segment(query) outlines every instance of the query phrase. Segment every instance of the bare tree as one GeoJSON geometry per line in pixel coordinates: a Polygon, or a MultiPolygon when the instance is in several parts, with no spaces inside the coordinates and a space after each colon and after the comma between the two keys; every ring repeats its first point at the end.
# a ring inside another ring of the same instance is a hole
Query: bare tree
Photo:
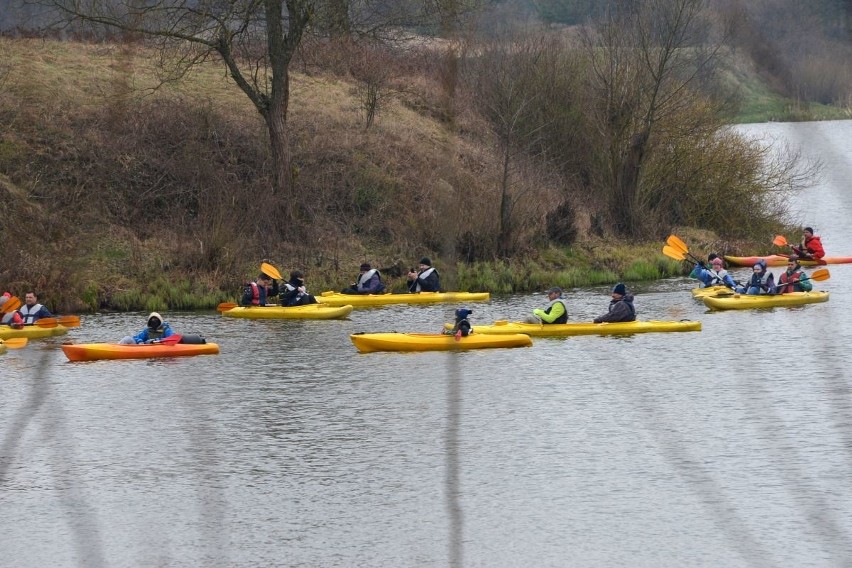
{"type": "Polygon", "coordinates": [[[106,28],[156,40],[164,50],[178,49],[178,74],[212,57],[220,58],[234,81],[251,101],[264,120],[268,131],[272,163],[273,191],[285,205],[285,215],[291,218],[292,186],[291,155],[287,117],[289,98],[290,64],[314,13],[314,2],[310,0],[234,0],[223,2],[212,0],[175,0],[153,3],[130,2],[119,6],[109,0],[44,0],[63,14],[63,24],[99,25],[106,28]]]}
{"type": "Polygon", "coordinates": [[[643,227],[641,221],[645,212],[640,192],[643,168],[654,137],[668,119],[682,113],[685,108],[695,103],[692,89],[710,68],[717,55],[718,46],[710,46],[707,35],[710,28],[704,18],[704,0],[649,0],[645,2],[615,2],[604,19],[583,37],[592,64],[590,104],[594,114],[593,123],[605,152],[610,208],[617,233],[637,236],[643,227]]]}

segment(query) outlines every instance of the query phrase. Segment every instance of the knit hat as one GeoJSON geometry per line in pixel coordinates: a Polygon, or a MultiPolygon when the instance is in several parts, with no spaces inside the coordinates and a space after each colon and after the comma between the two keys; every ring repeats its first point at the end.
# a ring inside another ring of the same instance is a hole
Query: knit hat
{"type": "Polygon", "coordinates": [[[363,271],[367,271],[371,270],[371,266],[370,264],[365,262],[360,265],[360,270],[363,271]]]}
{"type": "Polygon", "coordinates": [[[712,258],[711,265],[715,266],[717,265],[721,267],[722,265],[723,267],[723,262],[721,258],[717,257],[713,259],[712,258]]]}
{"type": "Polygon", "coordinates": [[[791,263],[793,263],[797,265],[799,264],[799,260],[798,256],[794,255],[791,255],[788,259],[788,264],[791,263]]]}
{"type": "Polygon", "coordinates": [[[546,294],[557,293],[561,295],[563,293],[563,289],[561,287],[555,286],[553,287],[552,287],[546,291],[546,294]]]}
{"type": "Polygon", "coordinates": [[[455,313],[456,321],[460,321],[467,318],[468,316],[469,315],[473,313],[472,310],[465,308],[460,308],[455,311],[455,313]]]}
{"type": "Polygon", "coordinates": [[[614,286],[612,293],[622,295],[622,296],[626,294],[626,287],[623,283],[619,283],[614,286]]]}
{"type": "Polygon", "coordinates": [[[291,279],[303,279],[304,275],[302,271],[298,270],[293,270],[290,275],[291,279]]]}
{"type": "Polygon", "coordinates": [[[164,320],[160,314],[156,312],[152,312],[149,316],[147,320],[147,327],[154,329],[158,328],[162,324],[164,320]],[[156,323],[153,322],[156,320],[156,323]]]}
{"type": "Polygon", "coordinates": [[[422,259],[421,257],[420,264],[421,264],[429,266],[432,266],[431,260],[427,257],[423,257],[422,259]]]}
{"type": "Polygon", "coordinates": [[[813,228],[809,227],[805,227],[804,230],[804,232],[807,232],[811,234],[812,236],[814,233],[813,228]]]}

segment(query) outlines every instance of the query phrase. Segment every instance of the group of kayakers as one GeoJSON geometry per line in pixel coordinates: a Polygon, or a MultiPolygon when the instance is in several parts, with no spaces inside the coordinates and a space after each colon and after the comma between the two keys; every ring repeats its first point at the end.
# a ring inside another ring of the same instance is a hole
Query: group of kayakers
{"type": "MultiPolygon", "coordinates": [[[[625,284],[617,283],[611,291],[611,299],[607,312],[593,319],[593,323],[623,322],[636,321],[636,312],[633,302],[635,297],[627,291],[625,284]]],[[[532,315],[525,320],[526,323],[541,324],[564,324],[568,322],[568,306],[563,296],[563,288],[555,286],[546,291],[549,302],[544,308],[534,309],[532,315]]]]}
{"type": "Polygon", "coordinates": [[[786,270],[778,278],[777,283],[773,273],[769,272],[766,260],[760,257],[752,266],[752,275],[744,282],[735,281],[725,269],[723,260],[714,253],[709,254],[707,263],[698,261],[689,276],[699,280],[701,287],[724,286],[738,293],[750,295],[771,294],[812,291],[813,287],[811,280],[802,270],[800,260],[820,260],[826,255],[819,236],[814,235],[812,227],[804,227],[802,242],[797,245],[789,244],[793,253],[788,257],[786,270]]]}

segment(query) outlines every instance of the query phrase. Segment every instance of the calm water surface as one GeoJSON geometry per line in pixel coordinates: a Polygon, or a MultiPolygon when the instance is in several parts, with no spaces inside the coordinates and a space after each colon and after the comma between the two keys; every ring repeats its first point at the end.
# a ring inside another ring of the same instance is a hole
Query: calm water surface
{"type": "MultiPolygon", "coordinates": [[[[850,396],[852,265],[837,265],[820,287],[833,293],[829,303],[788,309],[710,313],[688,293],[694,282],[678,278],[635,287],[641,319],[700,319],[702,332],[535,340],[533,348],[454,353],[358,354],[347,335],[359,331],[438,331],[455,306],[408,306],[356,311],[345,321],[270,322],[230,320],[215,314],[168,314],[173,327],[185,333],[200,333],[221,345],[221,355],[170,360],[69,363],[59,349],[61,341],[114,341],[141,326],[146,314],[84,316],[83,326],[64,338],[36,342],[0,358],[0,512],[0,565],[20,567],[69,566],[306,566],[660,567],[847,566],[852,562],[852,432],[850,396]]],[[[800,219],[821,234],[829,254],[852,255],[852,122],[742,126],[749,134],[779,138],[820,158],[826,166],[824,178],[799,198],[800,219]]],[[[471,304],[474,323],[520,318],[546,301],[542,294],[471,304]]],[[[606,309],[608,288],[570,290],[573,321],[588,320],[606,309]]]]}

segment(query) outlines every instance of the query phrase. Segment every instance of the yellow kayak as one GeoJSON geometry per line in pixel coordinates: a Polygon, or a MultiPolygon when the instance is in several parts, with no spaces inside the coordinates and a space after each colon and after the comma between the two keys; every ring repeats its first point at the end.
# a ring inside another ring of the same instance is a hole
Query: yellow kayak
{"type": "Polygon", "coordinates": [[[356,349],[364,353],[383,351],[399,351],[403,352],[418,351],[450,351],[492,348],[527,347],[532,345],[532,341],[528,335],[522,334],[501,335],[473,334],[456,339],[453,335],[417,333],[365,333],[349,335],[356,349]]]}
{"type": "Polygon", "coordinates": [[[827,302],[829,298],[829,293],[822,291],[812,291],[810,292],[796,292],[781,294],[748,295],[744,294],[728,294],[713,296],[706,296],[702,299],[707,307],[715,310],[746,309],[764,308],[801,305],[813,303],[827,302]]]}
{"type": "Polygon", "coordinates": [[[326,305],[351,305],[357,307],[363,307],[399,304],[424,304],[446,302],[457,302],[486,301],[490,300],[490,293],[486,292],[427,292],[391,294],[343,294],[331,291],[326,291],[316,298],[319,302],[326,305]]]}
{"type": "Polygon", "coordinates": [[[31,339],[43,338],[67,334],[69,329],[63,325],[58,325],[51,327],[42,327],[35,325],[29,325],[19,329],[15,329],[7,325],[0,325],[0,339],[8,339],[25,337],[31,339]]]}
{"type": "MultiPolygon", "coordinates": [[[[676,332],[701,331],[701,321],[641,321],[602,323],[584,322],[560,324],[534,324],[523,322],[511,322],[503,320],[498,320],[492,325],[473,325],[473,332],[480,334],[513,334],[520,333],[538,337],[559,337],[583,335],[615,335],[657,332],[676,332]]],[[[447,323],[444,327],[452,330],[453,324],[447,323]]]]}
{"type": "Polygon", "coordinates": [[[733,294],[734,292],[729,288],[725,286],[721,285],[712,286],[697,288],[692,289],[691,292],[694,298],[702,298],[706,296],[713,296],[721,294],[733,294]]]}
{"type": "Polygon", "coordinates": [[[0,355],[4,354],[7,352],[7,348],[5,344],[1,341],[0,342],[0,355]]]}
{"type": "Polygon", "coordinates": [[[260,306],[238,307],[222,312],[223,316],[228,317],[254,319],[345,319],[353,310],[353,305],[331,306],[320,304],[309,304],[307,305],[286,307],[278,306],[260,306]]]}

